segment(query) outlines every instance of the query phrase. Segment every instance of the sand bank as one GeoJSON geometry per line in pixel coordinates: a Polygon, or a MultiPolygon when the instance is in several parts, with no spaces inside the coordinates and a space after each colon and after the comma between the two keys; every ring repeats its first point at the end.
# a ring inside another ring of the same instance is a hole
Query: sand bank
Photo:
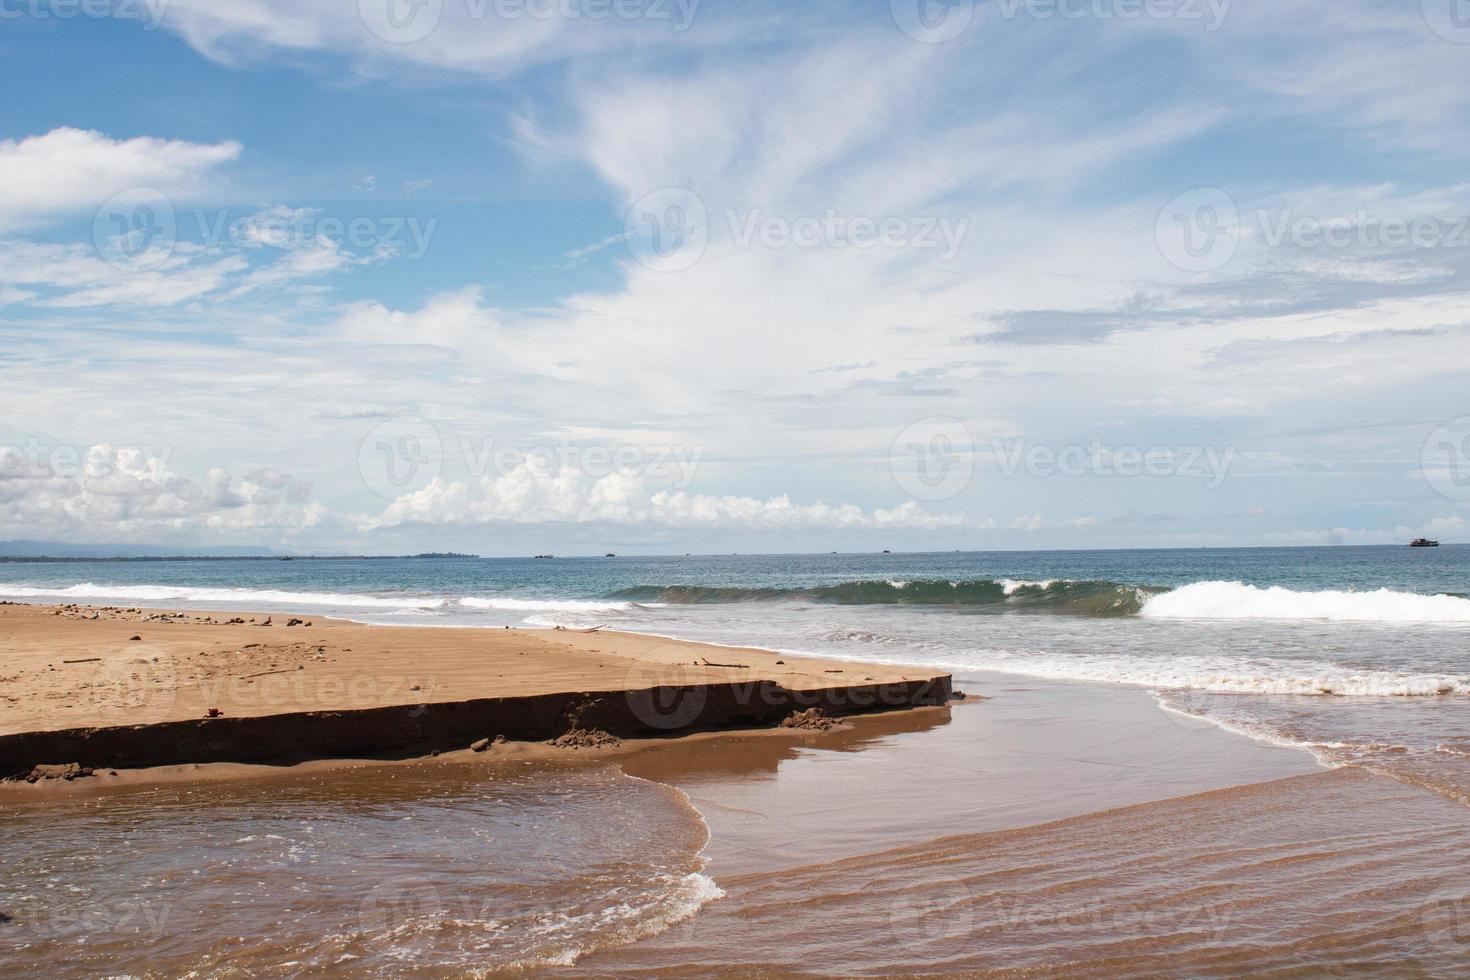
{"type": "Polygon", "coordinates": [[[370,626],[309,616],[12,604],[0,608],[0,775],[16,776],[39,764],[77,763],[85,767],[132,767],[211,762],[276,762],[459,749],[479,739],[544,740],[593,730],[618,736],[661,735],[715,728],[777,724],[795,711],[816,707],[834,715],[944,703],[952,693],[947,673],[786,656],[766,651],[695,644],[626,633],[370,626]]]}

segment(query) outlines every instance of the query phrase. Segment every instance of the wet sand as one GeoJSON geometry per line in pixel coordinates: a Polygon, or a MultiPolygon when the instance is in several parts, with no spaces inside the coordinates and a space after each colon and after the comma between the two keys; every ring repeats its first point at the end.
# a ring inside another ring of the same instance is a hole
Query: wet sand
{"type": "MultiPolygon", "coordinates": [[[[243,975],[447,976],[505,971],[631,976],[976,974],[1017,975],[1318,975],[1331,969],[1372,975],[1455,976],[1470,970],[1470,871],[1458,857],[1470,844],[1470,809],[1435,793],[1355,768],[1325,770],[1307,753],[1251,740],[1196,719],[1161,711],[1148,691],[973,674],[957,683],[989,699],[847,718],[834,730],[709,731],[676,738],[630,739],[608,752],[559,752],[524,744],[395,761],[251,768],[255,779],[71,783],[66,791],[5,797],[7,834],[0,839],[0,955],[30,974],[243,975]]],[[[626,656],[618,637],[531,634],[539,642],[567,644],[551,658],[626,656]]],[[[762,653],[814,681],[828,668],[762,653]]],[[[527,654],[510,630],[501,656],[527,654]]],[[[328,647],[355,654],[359,639],[328,647]]],[[[877,677],[866,664],[838,668],[877,677]]]]}
{"type": "Polygon", "coordinates": [[[615,975],[870,975],[947,973],[1013,975],[1321,975],[1334,967],[1367,975],[1457,976],[1470,969],[1470,870],[1457,857],[1470,842],[1470,810],[1433,792],[1353,768],[1326,771],[1304,752],[1255,742],[1203,722],[1161,712],[1146,691],[963,675],[956,680],[992,697],[981,706],[955,706],[942,724],[923,726],[917,716],[874,718],[820,745],[759,748],[729,740],[725,766],[709,768],[672,744],[626,761],[625,770],[682,788],[710,826],[706,870],[726,894],[653,938],[588,954],[577,968],[615,975]]]}

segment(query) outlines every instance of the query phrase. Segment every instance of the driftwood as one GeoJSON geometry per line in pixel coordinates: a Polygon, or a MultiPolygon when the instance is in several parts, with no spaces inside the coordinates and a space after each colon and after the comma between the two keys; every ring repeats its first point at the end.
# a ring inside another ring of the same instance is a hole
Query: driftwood
{"type": "Polygon", "coordinates": [[[70,659],[64,659],[63,664],[72,664],[94,662],[99,662],[102,658],[98,657],[90,657],[92,658],[70,659]]]}
{"type": "Polygon", "coordinates": [[[749,665],[719,663],[715,662],[711,662],[702,657],[700,663],[705,666],[726,668],[745,669],[749,669],[749,665]]]}

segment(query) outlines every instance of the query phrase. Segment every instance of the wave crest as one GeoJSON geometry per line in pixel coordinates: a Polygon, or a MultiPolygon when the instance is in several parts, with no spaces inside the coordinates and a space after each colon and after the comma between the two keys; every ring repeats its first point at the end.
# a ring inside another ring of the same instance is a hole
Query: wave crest
{"type": "Polygon", "coordinates": [[[847,605],[920,605],[969,607],[1013,611],[1029,610],[1084,615],[1130,615],[1139,612],[1146,598],[1156,589],[1100,580],[1095,581],[983,579],[955,581],[934,579],[906,581],[888,580],[859,580],[820,586],[751,588],[692,585],[642,585],[612,592],[614,598],[632,601],[676,604],[725,603],[772,601],[798,601],[847,605]]]}
{"type": "Polygon", "coordinates": [[[1447,594],[1425,595],[1382,588],[1371,591],[1296,591],[1278,586],[1263,588],[1238,582],[1210,581],[1194,583],[1149,597],[1139,614],[1150,619],[1255,619],[1400,622],[1470,623],[1470,599],[1447,594]]]}

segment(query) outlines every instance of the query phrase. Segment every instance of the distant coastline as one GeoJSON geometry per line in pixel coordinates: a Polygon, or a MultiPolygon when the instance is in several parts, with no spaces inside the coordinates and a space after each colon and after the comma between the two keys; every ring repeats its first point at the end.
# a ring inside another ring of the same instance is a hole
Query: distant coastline
{"type": "Polygon", "coordinates": [[[85,555],[63,556],[37,555],[0,555],[0,563],[60,563],[208,561],[213,562],[236,561],[322,561],[478,559],[482,556],[472,554],[431,552],[408,555],[189,555],[125,556],[85,555]]]}

